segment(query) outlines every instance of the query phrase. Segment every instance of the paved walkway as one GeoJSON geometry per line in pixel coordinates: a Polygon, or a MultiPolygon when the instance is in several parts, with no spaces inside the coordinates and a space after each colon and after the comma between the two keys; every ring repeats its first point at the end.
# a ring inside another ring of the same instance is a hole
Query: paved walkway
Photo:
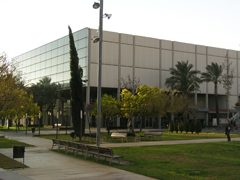
{"type": "MultiPolygon", "coordinates": [[[[28,180],[32,179],[37,180],[59,180],[96,179],[106,180],[109,179],[119,179],[123,180],[128,179],[140,179],[148,180],[153,179],[148,177],[122,170],[103,165],[88,161],[79,159],[65,155],[54,152],[49,150],[51,147],[53,141],[36,137],[32,137],[32,133],[25,134],[25,132],[23,131],[17,133],[13,131],[9,132],[4,132],[0,131],[0,136],[4,135],[8,138],[36,146],[34,147],[25,147],[25,165],[29,166],[30,168],[10,170],[6,170],[0,169],[0,180],[28,180]]],[[[183,144],[196,143],[219,142],[227,142],[226,138],[222,139],[215,139],[193,140],[165,141],[142,142],[130,143],[109,143],[101,144],[102,147],[111,147],[134,146],[141,146],[164,145],[183,144]]],[[[6,148],[8,149],[1,149],[0,152],[8,157],[12,158],[12,149],[6,148]]],[[[56,133],[53,131],[41,131],[41,135],[42,134],[56,133]]],[[[240,138],[232,138],[232,141],[240,141],[240,138]]],[[[18,160],[22,163],[22,158],[18,160]]]]}

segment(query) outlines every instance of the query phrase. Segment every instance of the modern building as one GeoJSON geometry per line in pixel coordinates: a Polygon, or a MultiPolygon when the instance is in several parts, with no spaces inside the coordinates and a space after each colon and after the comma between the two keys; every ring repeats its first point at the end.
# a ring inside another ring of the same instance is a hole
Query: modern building
{"type": "MultiPolygon", "coordinates": [[[[119,97],[120,91],[120,87],[119,82],[121,78],[125,79],[129,74],[132,79],[135,77],[140,79],[141,84],[145,84],[149,86],[157,86],[166,90],[165,79],[170,76],[169,68],[174,67],[178,61],[188,61],[193,64],[194,68],[202,72],[206,71],[205,67],[213,62],[220,64],[224,62],[227,52],[230,61],[235,68],[234,73],[233,86],[231,90],[230,103],[230,111],[235,113],[234,106],[238,99],[240,76],[240,52],[238,51],[185,43],[131,35],[105,31],[104,30],[103,35],[102,70],[102,94],[106,93],[111,94],[115,97],[119,97]]],[[[22,72],[28,83],[35,83],[45,76],[51,77],[52,81],[62,84],[65,96],[68,100],[61,105],[63,112],[62,125],[70,116],[70,105],[69,84],[70,78],[69,37],[67,35],[61,38],[13,58],[14,62],[18,62],[18,70],[22,72]]],[[[83,78],[88,80],[85,87],[86,91],[86,105],[92,104],[97,97],[97,88],[99,51],[98,44],[92,42],[93,36],[99,35],[95,29],[85,28],[73,33],[79,59],[79,63],[83,70],[83,78]]],[[[198,117],[208,125],[212,125],[212,120],[215,116],[214,86],[213,83],[204,83],[201,84],[200,92],[195,93],[195,102],[200,102],[200,113],[198,117]]],[[[219,97],[220,118],[226,118],[226,99],[225,90],[221,83],[218,90],[219,97]]],[[[156,120],[150,118],[144,121],[144,126],[148,128],[160,128],[163,117],[156,120]]],[[[127,122],[123,119],[116,119],[112,124],[120,126],[127,122]]],[[[44,124],[47,125],[51,122],[44,117],[44,124]]],[[[139,127],[139,122],[135,120],[135,127],[139,127]]],[[[94,119],[91,125],[95,126],[94,119]]],[[[102,126],[105,127],[105,122],[102,122],[102,126]]]]}

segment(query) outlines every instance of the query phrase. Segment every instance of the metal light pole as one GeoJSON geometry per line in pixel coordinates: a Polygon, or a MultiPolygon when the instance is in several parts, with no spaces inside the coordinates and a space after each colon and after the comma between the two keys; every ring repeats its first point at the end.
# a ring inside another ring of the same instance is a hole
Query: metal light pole
{"type": "Polygon", "coordinates": [[[81,143],[82,141],[82,110],[80,110],[80,136],[79,137],[81,143]]]}
{"type": "Polygon", "coordinates": [[[99,17],[99,39],[100,37],[99,46],[99,59],[98,76],[98,85],[97,100],[98,104],[97,102],[97,146],[100,146],[100,133],[101,111],[101,83],[102,65],[102,32],[103,26],[102,28],[103,14],[103,0],[100,0],[100,4],[99,17]]]}
{"type": "Polygon", "coordinates": [[[26,114],[26,136],[27,134],[27,112],[26,114]]]}
{"type": "Polygon", "coordinates": [[[40,117],[41,119],[40,111],[39,113],[39,137],[40,135],[40,117]]]}

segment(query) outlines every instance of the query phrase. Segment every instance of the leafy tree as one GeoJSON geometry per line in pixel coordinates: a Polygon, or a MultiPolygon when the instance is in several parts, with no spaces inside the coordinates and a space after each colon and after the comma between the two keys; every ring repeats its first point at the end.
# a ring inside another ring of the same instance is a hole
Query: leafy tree
{"type": "Polygon", "coordinates": [[[174,129],[175,129],[174,125],[175,125],[173,120],[171,120],[169,124],[169,132],[170,130],[173,134],[174,129]]]}
{"type": "Polygon", "coordinates": [[[184,124],[184,129],[187,134],[189,131],[189,122],[187,120],[184,124]]]}
{"type": "Polygon", "coordinates": [[[177,134],[178,132],[178,124],[179,124],[177,120],[174,122],[174,129],[176,132],[177,134]]]}
{"type": "Polygon", "coordinates": [[[172,76],[166,79],[165,84],[168,88],[172,88],[173,90],[177,90],[185,95],[189,95],[189,94],[199,90],[200,86],[198,85],[201,83],[201,79],[196,75],[200,74],[200,71],[196,70],[192,70],[193,66],[192,64],[188,64],[188,60],[187,62],[181,61],[183,62],[177,62],[176,67],[177,68],[170,68],[170,73],[172,76]]]}
{"type": "MultiPolygon", "coordinates": [[[[76,48],[74,42],[74,40],[71,28],[68,25],[69,31],[69,35],[70,55],[70,66],[71,74],[70,85],[71,105],[71,109],[73,125],[76,135],[80,137],[80,122],[82,121],[80,115],[80,113],[81,109],[83,113],[84,109],[83,97],[82,84],[82,69],[79,65],[79,60],[76,48]]],[[[84,134],[85,128],[86,127],[82,126],[82,135],[84,134]]]]}
{"type": "Polygon", "coordinates": [[[213,82],[214,84],[215,103],[216,107],[216,112],[217,122],[219,125],[219,111],[218,94],[218,83],[221,83],[222,81],[222,76],[221,78],[223,70],[222,66],[212,62],[211,65],[207,65],[206,69],[206,73],[202,73],[201,77],[203,81],[209,82],[213,82]]]}
{"type": "Polygon", "coordinates": [[[128,123],[127,126],[129,127],[131,124],[132,123],[131,118],[133,118],[137,113],[137,97],[132,94],[131,92],[126,89],[123,89],[121,93],[122,108],[121,110],[123,114],[123,118],[124,117],[128,119],[128,123]]]}
{"type": "Polygon", "coordinates": [[[182,121],[181,120],[178,124],[178,130],[179,132],[180,130],[181,134],[184,129],[184,125],[182,121]]]}
{"type": "Polygon", "coordinates": [[[189,131],[192,132],[192,135],[195,130],[195,125],[194,121],[191,121],[189,125],[189,131]]]}
{"type": "MultiPolygon", "coordinates": [[[[32,86],[31,87],[34,98],[34,102],[38,103],[38,104],[40,107],[41,112],[43,112],[43,105],[45,105],[45,112],[51,111],[52,116],[54,114],[53,113],[53,111],[56,105],[57,100],[59,99],[64,100],[64,98],[62,98],[59,90],[61,89],[61,85],[56,83],[51,83],[51,78],[47,77],[43,77],[42,80],[41,78],[37,84],[32,84],[32,86]]],[[[53,116],[52,117],[52,125],[54,129],[54,116],[53,116]]]]}
{"type": "MultiPolygon", "coordinates": [[[[104,94],[102,98],[101,99],[101,117],[104,117],[102,118],[107,119],[107,127],[109,127],[111,122],[112,118],[120,115],[121,106],[121,102],[118,100],[117,100],[110,95],[104,94]]],[[[97,102],[95,103],[95,107],[92,111],[92,114],[95,116],[97,116],[97,102]]],[[[108,131],[108,136],[109,134],[109,129],[108,131]]]]}
{"type": "Polygon", "coordinates": [[[137,114],[139,117],[143,117],[141,119],[140,131],[142,131],[142,122],[144,117],[150,117],[148,116],[156,117],[163,116],[167,113],[165,113],[166,97],[167,96],[165,92],[161,88],[160,90],[157,86],[153,87],[142,85],[136,89],[137,107],[137,114]]]}
{"type": "Polygon", "coordinates": [[[201,120],[197,120],[197,121],[196,125],[195,130],[197,134],[202,131],[202,125],[200,121],[201,120]]]}
{"type": "Polygon", "coordinates": [[[226,72],[226,73],[222,75],[222,80],[224,89],[226,90],[227,100],[227,119],[229,119],[229,98],[231,94],[230,95],[230,90],[232,89],[234,74],[233,76],[234,70],[235,68],[230,67],[232,66],[232,62],[229,62],[229,58],[227,53],[225,59],[225,60],[223,64],[223,68],[226,72]]]}

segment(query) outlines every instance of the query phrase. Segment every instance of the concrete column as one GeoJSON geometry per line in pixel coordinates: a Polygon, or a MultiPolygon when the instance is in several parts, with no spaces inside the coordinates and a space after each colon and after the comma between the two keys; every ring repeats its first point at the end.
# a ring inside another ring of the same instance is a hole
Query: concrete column
{"type": "Polygon", "coordinates": [[[162,42],[163,41],[159,40],[159,88],[161,88],[161,82],[162,84],[161,79],[161,63],[162,59],[161,56],[162,42]]]}
{"type": "MultiPolygon", "coordinates": [[[[207,110],[208,108],[208,83],[206,83],[206,91],[205,100],[206,104],[205,105],[207,110]]],[[[206,47],[206,67],[208,64],[208,47],[206,47]]],[[[208,126],[209,125],[208,120],[208,113],[206,113],[206,126],[208,126]]]]}
{"type": "MultiPolygon", "coordinates": [[[[119,34],[119,42],[118,57],[118,84],[117,95],[117,99],[120,100],[121,86],[121,34],[119,34]]],[[[118,116],[117,121],[117,126],[120,126],[120,119],[118,116]]]]}
{"type": "Polygon", "coordinates": [[[161,129],[161,116],[159,116],[158,119],[158,129],[161,129]]]}
{"type": "MultiPolygon", "coordinates": [[[[172,42],[172,68],[174,68],[174,42],[172,42]]],[[[171,115],[171,120],[174,120],[174,114],[171,115]]]]}

